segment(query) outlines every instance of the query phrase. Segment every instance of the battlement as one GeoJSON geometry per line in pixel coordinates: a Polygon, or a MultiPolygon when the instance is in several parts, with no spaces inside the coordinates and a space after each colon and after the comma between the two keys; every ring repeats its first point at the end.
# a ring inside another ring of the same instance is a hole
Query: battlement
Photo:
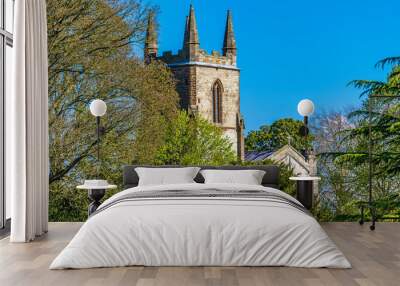
{"type": "Polygon", "coordinates": [[[168,65],[182,65],[185,63],[196,63],[225,66],[233,68],[236,68],[236,53],[237,55],[236,43],[233,30],[232,16],[229,10],[227,14],[226,25],[222,50],[222,53],[214,49],[210,54],[200,48],[200,42],[193,5],[190,8],[189,14],[186,18],[184,37],[182,48],[175,55],[170,51],[163,52],[162,56],[157,57],[158,48],[156,31],[153,14],[149,15],[149,19],[146,36],[146,41],[144,53],[145,62],[148,62],[155,58],[164,62],[168,65]]]}
{"type": "Polygon", "coordinates": [[[168,65],[181,64],[192,62],[204,63],[205,64],[220,65],[236,67],[236,55],[231,54],[231,53],[226,56],[222,55],[219,51],[212,51],[210,55],[206,50],[198,49],[195,54],[190,57],[188,53],[183,50],[179,50],[177,54],[173,54],[171,51],[167,51],[163,52],[162,56],[156,58],[164,62],[168,65]]]}

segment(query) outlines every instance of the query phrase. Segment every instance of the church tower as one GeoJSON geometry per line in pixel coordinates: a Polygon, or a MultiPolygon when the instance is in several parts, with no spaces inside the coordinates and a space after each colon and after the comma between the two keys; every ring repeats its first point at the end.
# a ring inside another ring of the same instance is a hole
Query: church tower
{"type": "Polygon", "coordinates": [[[177,91],[180,97],[180,104],[181,108],[202,116],[221,128],[226,136],[232,143],[234,150],[237,154],[239,159],[244,159],[244,139],[243,134],[244,122],[240,112],[240,71],[237,65],[237,50],[233,27],[232,15],[230,11],[227,12],[225,31],[222,50],[222,54],[218,51],[213,51],[209,54],[200,48],[200,41],[194,9],[192,4],[185,22],[185,29],[182,48],[175,55],[168,51],[157,57],[157,37],[154,26],[154,15],[150,13],[146,37],[144,54],[145,62],[155,58],[166,63],[172,71],[177,81],[177,91]]]}

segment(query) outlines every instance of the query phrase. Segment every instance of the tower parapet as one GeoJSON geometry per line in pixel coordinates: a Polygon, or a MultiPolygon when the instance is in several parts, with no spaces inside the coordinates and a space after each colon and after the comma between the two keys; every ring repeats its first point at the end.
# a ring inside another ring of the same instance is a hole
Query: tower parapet
{"type": "Polygon", "coordinates": [[[185,25],[185,30],[183,43],[183,47],[179,50],[177,54],[174,54],[170,51],[164,52],[162,56],[158,57],[158,59],[163,61],[169,65],[194,64],[202,64],[219,65],[226,68],[237,69],[236,64],[236,43],[234,35],[231,12],[228,11],[224,38],[223,51],[222,55],[219,51],[214,51],[210,54],[206,51],[200,48],[200,43],[196,20],[194,7],[191,4],[189,14],[186,18],[185,25]]]}

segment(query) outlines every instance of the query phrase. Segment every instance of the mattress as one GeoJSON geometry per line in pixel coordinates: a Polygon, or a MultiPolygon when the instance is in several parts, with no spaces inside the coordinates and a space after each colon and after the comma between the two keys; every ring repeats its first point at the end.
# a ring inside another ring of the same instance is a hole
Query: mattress
{"type": "Polygon", "coordinates": [[[194,184],[187,184],[147,186],[131,188],[117,194],[105,201],[99,208],[85,223],[71,241],[50,265],[51,269],[106,267],[114,267],[140,265],[149,266],[276,266],[311,267],[350,268],[350,263],[309,212],[294,198],[279,190],[261,186],[233,184],[194,184]]]}

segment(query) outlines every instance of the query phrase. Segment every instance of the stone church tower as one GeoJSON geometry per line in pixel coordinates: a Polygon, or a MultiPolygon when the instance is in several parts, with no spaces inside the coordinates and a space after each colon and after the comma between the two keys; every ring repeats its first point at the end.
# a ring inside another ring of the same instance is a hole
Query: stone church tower
{"type": "Polygon", "coordinates": [[[153,13],[149,15],[145,44],[144,55],[146,63],[155,58],[166,63],[172,71],[177,81],[177,91],[180,96],[180,102],[181,108],[200,115],[221,128],[232,143],[234,150],[240,159],[244,160],[244,139],[243,134],[244,122],[240,113],[240,71],[237,66],[237,52],[231,13],[228,10],[222,52],[222,56],[219,51],[214,51],[210,54],[200,48],[200,44],[194,9],[191,4],[189,14],[186,18],[185,29],[182,49],[177,54],[167,51],[157,58],[158,46],[153,13]]]}

